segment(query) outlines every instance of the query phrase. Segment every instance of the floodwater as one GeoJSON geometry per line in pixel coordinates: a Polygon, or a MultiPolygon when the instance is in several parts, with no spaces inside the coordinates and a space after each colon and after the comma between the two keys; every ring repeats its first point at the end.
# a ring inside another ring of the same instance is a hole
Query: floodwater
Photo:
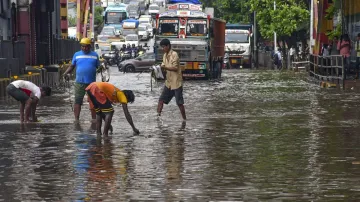
{"type": "Polygon", "coordinates": [[[292,73],[282,73],[275,71],[260,71],[236,70],[224,71],[222,81],[188,81],[183,85],[188,119],[186,125],[182,123],[180,114],[173,100],[169,106],[165,106],[162,120],[156,119],[156,106],[161,87],[160,83],[151,93],[149,74],[125,74],[117,72],[115,67],[110,81],[122,89],[133,89],[137,97],[134,104],[128,105],[135,124],[142,134],[134,136],[130,127],[124,117],[121,107],[117,106],[113,121],[114,133],[110,140],[103,140],[95,135],[94,126],[90,122],[88,105],[84,105],[79,125],[74,123],[67,91],[42,100],[38,109],[39,123],[20,125],[18,107],[17,103],[10,100],[1,102],[0,119],[0,201],[209,201],[357,201],[360,197],[360,138],[359,134],[360,94],[352,91],[343,91],[335,89],[323,89],[305,82],[302,76],[292,73]]]}

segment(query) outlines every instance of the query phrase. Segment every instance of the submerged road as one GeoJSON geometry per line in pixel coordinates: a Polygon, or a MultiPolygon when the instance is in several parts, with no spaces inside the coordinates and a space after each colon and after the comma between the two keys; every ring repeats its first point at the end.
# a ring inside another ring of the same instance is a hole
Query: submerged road
{"type": "Polygon", "coordinates": [[[324,90],[303,81],[299,75],[274,71],[260,71],[236,70],[224,71],[222,81],[185,81],[184,92],[188,120],[186,125],[182,123],[180,114],[174,100],[165,109],[161,120],[156,119],[156,107],[161,88],[161,83],[150,93],[149,73],[127,74],[119,73],[114,66],[111,82],[121,88],[134,90],[136,96],[135,103],[128,106],[135,123],[141,134],[135,137],[124,117],[121,107],[116,107],[113,121],[114,133],[111,140],[105,141],[96,137],[94,127],[89,120],[88,105],[84,105],[80,124],[74,124],[68,92],[62,93],[60,91],[53,96],[42,100],[38,109],[40,123],[19,125],[18,104],[11,100],[2,101],[0,112],[0,201],[128,201],[133,200],[172,201],[275,201],[290,200],[313,201],[353,201],[360,198],[360,140],[359,135],[360,94],[354,92],[328,89],[324,90]]]}

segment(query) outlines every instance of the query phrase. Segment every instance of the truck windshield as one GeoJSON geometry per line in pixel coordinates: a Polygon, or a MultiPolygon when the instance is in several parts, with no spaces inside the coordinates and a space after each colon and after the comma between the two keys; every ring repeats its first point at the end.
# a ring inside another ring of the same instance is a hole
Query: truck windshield
{"type": "Polygon", "coordinates": [[[108,12],[106,15],[106,23],[109,24],[116,24],[120,23],[124,20],[126,19],[126,12],[108,12]]]}
{"type": "Polygon", "coordinates": [[[249,41],[249,35],[246,33],[227,33],[225,36],[225,42],[228,43],[232,43],[230,42],[237,43],[248,43],[249,41]]]}
{"type": "Polygon", "coordinates": [[[178,34],[178,20],[176,19],[161,19],[159,25],[159,34],[162,35],[173,36],[177,36],[178,34]]]}
{"type": "Polygon", "coordinates": [[[129,35],[130,34],[137,34],[137,30],[135,29],[123,29],[122,35],[123,34],[125,36],[129,35]]]}
{"type": "Polygon", "coordinates": [[[203,19],[199,20],[188,20],[187,25],[187,36],[203,36],[207,35],[207,20],[203,19]]]}

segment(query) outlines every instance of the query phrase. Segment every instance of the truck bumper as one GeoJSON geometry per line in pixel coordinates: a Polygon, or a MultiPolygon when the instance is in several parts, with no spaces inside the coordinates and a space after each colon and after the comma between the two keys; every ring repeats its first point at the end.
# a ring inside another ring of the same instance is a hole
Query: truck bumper
{"type": "Polygon", "coordinates": [[[251,56],[249,55],[245,55],[247,56],[229,56],[228,62],[231,68],[249,67],[251,67],[251,56]]]}
{"type": "Polygon", "coordinates": [[[204,69],[206,70],[198,69],[200,70],[189,69],[185,69],[182,73],[184,79],[193,80],[204,80],[208,79],[208,70],[204,69]]]}

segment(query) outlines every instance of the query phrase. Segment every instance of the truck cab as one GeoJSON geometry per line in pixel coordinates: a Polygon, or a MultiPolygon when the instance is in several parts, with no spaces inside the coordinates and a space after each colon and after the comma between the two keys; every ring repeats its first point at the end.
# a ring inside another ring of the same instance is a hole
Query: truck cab
{"type": "Polygon", "coordinates": [[[140,9],[140,3],[136,1],[132,1],[134,2],[130,2],[129,6],[128,4],[129,10],[129,18],[139,19],[137,18],[139,18],[141,14],[140,9]]]}
{"type": "Polygon", "coordinates": [[[224,49],[225,21],[213,18],[202,11],[202,7],[200,4],[184,3],[179,3],[173,4],[169,3],[166,11],[156,16],[156,32],[154,49],[156,57],[156,62],[161,62],[164,53],[160,46],[160,41],[165,38],[169,39],[173,50],[178,53],[180,60],[180,66],[183,71],[183,75],[184,79],[202,79],[219,78],[221,75],[221,70],[224,54],[224,49]]]}
{"type": "Polygon", "coordinates": [[[252,68],[252,51],[251,40],[252,32],[251,34],[252,25],[248,24],[227,24],[225,32],[225,57],[227,60],[226,66],[229,68],[243,68],[241,67],[252,68]]]}

